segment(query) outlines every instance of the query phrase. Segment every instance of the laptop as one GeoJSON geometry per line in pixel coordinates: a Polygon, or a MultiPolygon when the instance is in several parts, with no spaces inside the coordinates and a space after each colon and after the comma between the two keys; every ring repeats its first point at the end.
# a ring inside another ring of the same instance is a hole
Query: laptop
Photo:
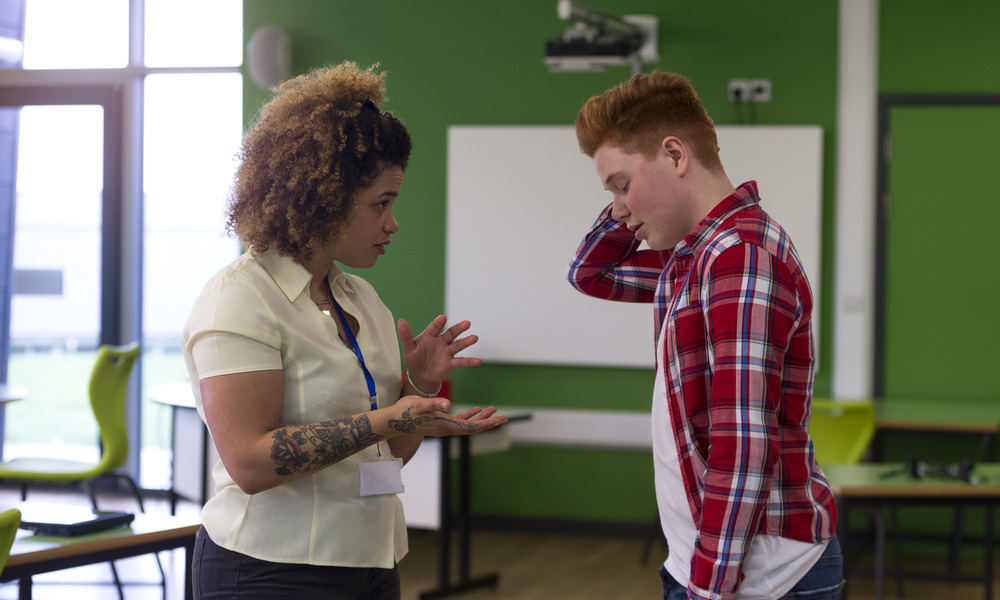
{"type": "Polygon", "coordinates": [[[20,528],[34,532],[39,535],[70,537],[101,531],[129,524],[134,520],[134,513],[119,511],[95,511],[86,506],[25,502],[18,507],[22,514],[20,528]]]}

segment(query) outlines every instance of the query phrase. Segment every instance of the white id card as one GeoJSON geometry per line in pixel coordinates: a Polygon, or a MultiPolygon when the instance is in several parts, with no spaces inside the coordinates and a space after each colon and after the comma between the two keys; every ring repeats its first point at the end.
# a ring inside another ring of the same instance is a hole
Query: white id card
{"type": "Polygon", "coordinates": [[[403,463],[402,458],[396,458],[392,460],[360,463],[360,496],[368,496],[386,494],[396,494],[403,493],[404,489],[401,474],[403,463]]]}

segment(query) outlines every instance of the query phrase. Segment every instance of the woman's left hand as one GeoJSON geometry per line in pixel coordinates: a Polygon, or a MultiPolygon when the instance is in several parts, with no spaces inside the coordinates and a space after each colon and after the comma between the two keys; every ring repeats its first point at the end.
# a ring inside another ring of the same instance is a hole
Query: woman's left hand
{"type": "Polygon", "coordinates": [[[475,335],[461,337],[471,326],[470,321],[462,321],[444,329],[448,319],[444,314],[433,320],[421,334],[414,338],[410,326],[406,320],[399,318],[398,325],[404,360],[416,385],[426,384],[428,390],[436,389],[439,383],[444,380],[454,368],[482,365],[482,359],[455,355],[476,343],[479,338],[475,335]]]}

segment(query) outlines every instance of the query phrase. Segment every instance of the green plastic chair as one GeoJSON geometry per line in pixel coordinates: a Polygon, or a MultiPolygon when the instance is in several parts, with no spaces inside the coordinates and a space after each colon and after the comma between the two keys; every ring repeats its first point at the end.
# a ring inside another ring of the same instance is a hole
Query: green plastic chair
{"type": "Polygon", "coordinates": [[[58,484],[82,484],[90,496],[94,509],[98,508],[91,484],[95,480],[105,477],[115,477],[126,483],[142,507],[138,487],[129,475],[115,471],[125,463],[130,448],[124,408],[126,392],[131,372],[140,352],[139,344],[135,342],[124,346],[99,346],[96,361],[89,380],[89,392],[90,404],[99,429],[102,452],[99,461],[95,463],[56,458],[38,457],[17,458],[0,463],[0,480],[21,482],[22,500],[26,498],[28,485],[33,483],[58,484]]]}
{"type": "MultiPolygon", "coordinates": [[[[816,460],[820,466],[835,464],[856,464],[862,461],[874,439],[876,430],[874,410],[872,402],[866,400],[842,401],[814,398],[812,402],[812,413],[809,428],[809,433],[814,445],[816,460]]],[[[881,598],[884,584],[882,576],[885,550],[885,527],[884,518],[878,509],[867,509],[875,530],[875,598],[881,598]]],[[[898,573],[899,557],[897,552],[897,575],[898,573]]],[[[897,583],[901,586],[901,579],[897,576],[897,583]]]]}
{"type": "MultiPolygon", "coordinates": [[[[99,510],[97,499],[93,484],[100,479],[113,478],[123,482],[129,489],[143,513],[144,508],[138,484],[126,473],[117,471],[126,463],[129,450],[129,438],[125,415],[125,399],[131,373],[140,353],[138,341],[122,346],[101,345],[89,381],[89,397],[92,410],[99,429],[101,452],[100,460],[96,463],[44,457],[29,457],[17,458],[0,463],[0,480],[20,482],[22,500],[26,499],[28,485],[33,484],[80,484],[88,495],[94,510],[99,510]]],[[[120,597],[124,598],[122,586],[113,562],[110,562],[120,597]]],[[[158,565],[162,575],[165,595],[165,575],[157,554],[158,565]]]]}
{"type": "Polygon", "coordinates": [[[841,401],[822,399],[813,399],[809,432],[814,444],[816,460],[822,466],[828,464],[855,464],[861,462],[874,439],[876,426],[873,406],[870,401],[841,401]]]}
{"type": "Polygon", "coordinates": [[[21,521],[21,512],[17,509],[9,509],[0,513],[0,572],[1,574],[9,557],[9,553],[13,543],[21,521]]]}

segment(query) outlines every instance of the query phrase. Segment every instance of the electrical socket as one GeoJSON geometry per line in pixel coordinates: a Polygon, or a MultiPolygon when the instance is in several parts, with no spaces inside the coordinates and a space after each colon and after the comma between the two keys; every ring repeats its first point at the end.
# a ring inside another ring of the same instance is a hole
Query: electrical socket
{"type": "Polygon", "coordinates": [[[750,99],[755,102],[769,102],[772,98],[772,92],[771,81],[768,79],[754,79],[749,81],[749,85],[750,89],[749,94],[750,99]]]}
{"type": "Polygon", "coordinates": [[[751,100],[751,91],[750,80],[744,79],[731,79],[728,83],[728,100],[734,102],[743,102],[751,100]]]}
{"type": "Polygon", "coordinates": [[[769,102],[772,98],[772,93],[771,80],[767,79],[731,79],[728,83],[728,99],[732,102],[769,102]]]}

